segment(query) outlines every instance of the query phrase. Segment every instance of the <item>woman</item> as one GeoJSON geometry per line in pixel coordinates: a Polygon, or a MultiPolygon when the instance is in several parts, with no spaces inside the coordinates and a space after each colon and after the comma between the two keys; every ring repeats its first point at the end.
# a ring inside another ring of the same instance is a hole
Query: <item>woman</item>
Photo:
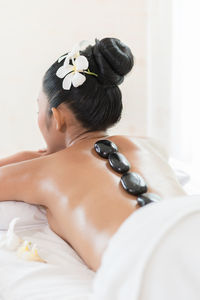
{"type": "Polygon", "coordinates": [[[17,154],[1,161],[0,176],[0,201],[16,200],[34,204],[44,205],[47,209],[48,221],[51,229],[71,245],[90,268],[95,271],[100,267],[102,256],[112,236],[127,217],[140,207],[136,203],[136,197],[128,193],[120,183],[121,175],[113,170],[106,159],[99,156],[94,149],[94,143],[101,139],[108,139],[116,144],[119,150],[129,160],[131,167],[130,171],[140,174],[146,182],[148,187],[148,192],[155,193],[163,198],[171,196],[180,196],[185,194],[164,156],[153,147],[148,138],[117,135],[110,137],[106,131],[120,120],[122,109],[122,96],[118,86],[123,82],[125,75],[133,68],[133,56],[130,48],[115,38],[105,38],[100,41],[96,39],[94,44],[79,52],[75,49],[55,62],[45,73],[38,99],[39,110],[38,124],[47,145],[47,151],[35,153],[30,151],[17,154]]]}

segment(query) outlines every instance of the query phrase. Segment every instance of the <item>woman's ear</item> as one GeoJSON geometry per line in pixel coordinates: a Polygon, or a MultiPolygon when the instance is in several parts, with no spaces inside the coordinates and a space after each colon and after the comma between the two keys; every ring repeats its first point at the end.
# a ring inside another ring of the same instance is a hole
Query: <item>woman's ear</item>
{"type": "Polygon", "coordinates": [[[60,111],[54,107],[52,108],[51,109],[51,110],[53,114],[53,119],[54,119],[56,124],[56,128],[58,131],[62,131],[62,127],[64,124],[61,111],[60,111]]]}

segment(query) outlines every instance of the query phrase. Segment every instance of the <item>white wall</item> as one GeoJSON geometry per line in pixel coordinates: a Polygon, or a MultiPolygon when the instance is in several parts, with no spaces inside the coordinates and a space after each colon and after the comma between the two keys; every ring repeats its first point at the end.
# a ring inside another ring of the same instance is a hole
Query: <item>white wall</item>
{"type": "Polygon", "coordinates": [[[172,16],[172,0],[148,0],[148,26],[147,24],[148,31],[147,35],[148,39],[147,57],[148,83],[148,107],[147,132],[148,136],[157,137],[170,153],[171,149],[171,143],[170,143],[173,133],[171,133],[172,105],[171,101],[172,69],[172,16]]]}
{"type": "Polygon", "coordinates": [[[121,122],[114,128],[109,131],[114,134],[121,134],[145,135],[147,131],[147,24],[148,20],[147,9],[147,2],[143,0],[75,0],[36,0],[32,1],[22,0],[0,0],[0,39],[1,43],[0,54],[0,78],[1,86],[0,107],[1,111],[0,124],[0,134],[1,140],[0,155],[7,155],[23,149],[37,149],[46,145],[45,144],[37,126],[37,112],[36,98],[38,94],[42,77],[47,68],[60,56],[71,48],[74,44],[83,39],[90,39],[108,37],[117,37],[130,46],[135,57],[135,67],[121,86],[123,97],[124,110],[121,122]]]}
{"type": "Polygon", "coordinates": [[[199,14],[200,6],[200,2],[195,0],[175,0],[173,3],[173,49],[172,94],[172,100],[173,118],[171,124],[171,132],[173,132],[171,143],[171,149],[174,157],[176,157],[188,164],[188,168],[194,183],[198,187],[198,191],[200,194],[200,178],[199,174],[200,158],[200,140],[199,136],[200,120],[200,91],[199,86],[200,54],[200,38],[199,34],[200,22],[199,14]]]}

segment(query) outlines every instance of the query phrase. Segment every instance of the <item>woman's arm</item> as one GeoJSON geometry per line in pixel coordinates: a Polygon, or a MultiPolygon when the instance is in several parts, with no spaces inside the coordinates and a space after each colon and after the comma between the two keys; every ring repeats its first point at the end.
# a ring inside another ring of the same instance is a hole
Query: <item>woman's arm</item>
{"type": "Polygon", "coordinates": [[[10,164],[19,162],[24,161],[31,159],[37,158],[43,155],[47,155],[47,150],[39,150],[37,151],[21,151],[7,157],[0,159],[0,167],[10,164]]]}
{"type": "Polygon", "coordinates": [[[46,165],[46,159],[48,159],[48,156],[44,157],[41,157],[34,159],[16,163],[9,164],[0,168],[0,201],[22,201],[31,204],[35,204],[47,206],[44,199],[38,194],[38,186],[40,178],[41,170],[44,170],[46,165]]]}

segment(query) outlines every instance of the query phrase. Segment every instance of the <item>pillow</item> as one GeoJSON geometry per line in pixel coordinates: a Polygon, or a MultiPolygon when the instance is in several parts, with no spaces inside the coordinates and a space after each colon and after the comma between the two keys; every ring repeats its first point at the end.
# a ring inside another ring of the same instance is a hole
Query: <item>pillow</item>
{"type": "Polygon", "coordinates": [[[18,217],[20,218],[15,227],[18,228],[28,228],[37,226],[48,223],[46,215],[46,208],[40,205],[32,205],[24,202],[18,201],[1,201],[0,204],[0,230],[7,230],[10,222],[13,218],[18,217]]]}
{"type": "Polygon", "coordinates": [[[190,180],[190,176],[188,172],[187,167],[185,163],[181,161],[176,159],[169,154],[166,148],[162,142],[159,139],[151,137],[144,137],[143,140],[145,140],[147,144],[146,145],[147,147],[150,146],[160,155],[166,160],[173,170],[179,182],[182,186],[189,182],[190,180]]]}
{"type": "Polygon", "coordinates": [[[172,157],[170,157],[168,161],[168,162],[174,171],[179,182],[182,186],[183,186],[190,181],[191,177],[189,174],[189,170],[188,172],[187,167],[183,162],[176,159],[172,157]]]}

